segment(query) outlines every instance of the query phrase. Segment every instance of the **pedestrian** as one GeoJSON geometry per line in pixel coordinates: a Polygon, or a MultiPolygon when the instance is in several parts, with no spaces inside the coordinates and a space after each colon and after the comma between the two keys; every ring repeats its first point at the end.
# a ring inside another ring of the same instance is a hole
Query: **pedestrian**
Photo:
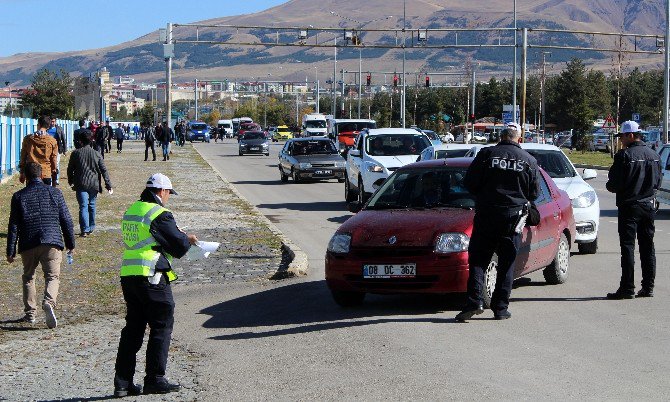
{"type": "Polygon", "coordinates": [[[471,164],[464,179],[464,184],[470,193],[475,196],[475,213],[473,229],[468,249],[469,257],[469,276],[467,284],[467,300],[465,309],[456,316],[456,320],[463,322],[484,311],[483,295],[484,289],[484,273],[495,251],[498,257],[497,277],[490,304],[495,319],[501,320],[510,318],[511,314],[508,309],[514,274],[514,263],[520,248],[522,232],[519,223],[528,211],[529,203],[535,200],[539,194],[538,167],[536,160],[518,145],[522,130],[509,127],[501,131],[501,140],[497,145],[481,149],[471,164]]]}
{"type": "Polygon", "coordinates": [[[117,127],[114,133],[115,138],[117,143],[116,142],[117,148],[117,153],[121,153],[122,152],[123,142],[125,137],[125,133],[123,128],[121,126],[117,127]]]}
{"type": "Polygon", "coordinates": [[[107,140],[113,135],[111,127],[109,124],[109,120],[106,120],[105,123],[99,126],[96,132],[95,149],[100,152],[104,160],[105,152],[109,152],[107,143],[108,144],[107,140]]]}
{"type": "Polygon", "coordinates": [[[106,125],[110,129],[106,130],[106,139],[107,145],[106,147],[107,153],[111,153],[111,139],[115,137],[114,132],[114,131],[109,123],[109,120],[107,120],[106,125]]]}
{"type": "Polygon", "coordinates": [[[24,137],[21,146],[21,153],[19,162],[20,180],[23,184],[25,180],[25,168],[28,162],[34,162],[40,164],[42,168],[42,179],[45,184],[56,186],[57,164],[58,146],[55,138],[47,134],[47,130],[50,125],[50,118],[44,115],[38,119],[38,129],[34,134],[24,137]]]}
{"type": "Polygon", "coordinates": [[[134,123],[133,130],[135,140],[138,140],[139,136],[140,129],[138,125],[134,123]]]}
{"type": "Polygon", "coordinates": [[[56,118],[51,116],[50,122],[50,126],[47,133],[56,139],[56,142],[58,146],[57,160],[56,164],[57,166],[57,170],[55,182],[55,185],[59,185],[60,171],[60,163],[61,155],[65,155],[67,150],[66,140],[65,135],[62,128],[56,124],[56,118]]]}
{"type": "Polygon", "coordinates": [[[60,268],[63,248],[67,249],[70,256],[74,251],[75,243],[72,219],[61,191],[41,182],[42,170],[40,163],[28,162],[25,167],[26,187],[13,194],[11,201],[7,240],[6,258],[9,263],[14,262],[17,252],[17,242],[23,265],[22,283],[23,287],[24,316],[21,321],[34,324],[37,307],[34,277],[37,266],[41,265],[45,280],[44,298],[42,305],[48,329],[58,326],[55,311],[59,287],[60,268]]]}
{"type": "Polygon", "coordinates": [[[146,365],[144,381],[144,394],[165,393],[179,391],[180,385],[169,382],[165,376],[169,348],[174,320],[174,303],[170,283],[177,278],[171,267],[173,257],[180,258],[184,256],[192,244],[196,244],[198,238],[193,234],[187,234],[178,228],[172,214],[165,206],[172,194],[176,194],[168,177],[157,172],[149,178],[139,200],[132,204],[123,216],[122,231],[125,248],[120,275],[123,294],[127,309],[125,326],[122,331],[116,359],[114,385],[114,396],[138,395],[141,391],[141,387],[133,382],[136,364],[136,354],[141,348],[147,323],[150,329],[146,357],[146,365]]]}
{"type": "Polygon", "coordinates": [[[80,121],[79,119],[79,128],[73,132],[73,144],[76,150],[77,149],[78,149],[82,147],[82,146],[79,140],[80,136],[83,135],[83,131],[87,131],[91,132],[86,128],[86,121],[85,119],[81,119],[80,121]]]}
{"type": "Polygon", "coordinates": [[[161,145],[163,156],[163,161],[169,160],[170,148],[171,143],[173,142],[175,137],[174,132],[168,125],[167,121],[164,121],[162,124],[160,137],[156,136],[161,145]]]}
{"type": "Polygon", "coordinates": [[[96,202],[98,193],[102,193],[101,175],[104,180],[106,188],[110,195],[113,193],[111,181],[102,156],[90,146],[92,134],[87,129],[80,139],[82,144],[81,148],[74,151],[71,156],[67,167],[68,183],[72,189],[76,192],[76,196],[79,207],[79,216],[80,236],[85,237],[92,234],[95,229],[96,223],[95,217],[96,213],[96,202]]]}
{"type": "Polygon", "coordinates": [[[145,142],[145,157],[144,161],[148,161],[148,152],[150,148],[152,153],[153,158],[152,161],[156,161],[155,140],[156,140],[155,133],[155,129],[151,125],[147,124],[145,128],[144,140],[145,142]]]}
{"type": "Polygon", "coordinates": [[[660,156],[644,144],[638,124],[634,121],[625,121],[621,127],[621,132],[617,135],[621,141],[623,148],[615,154],[613,162],[608,174],[607,190],[616,194],[616,203],[618,210],[618,229],[621,252],[621,266],[622,272],[619,287],[615,292],[606,294],[608,299],[632,299],[636,297],[653,297],[656,271],[656,262],[654,241],[655,225],[656,193],[662,182],[660,156]],[[641,288],[635,295],[634,270],[634,252],[636,235],[639,244],[642,275],[641,288]]]}

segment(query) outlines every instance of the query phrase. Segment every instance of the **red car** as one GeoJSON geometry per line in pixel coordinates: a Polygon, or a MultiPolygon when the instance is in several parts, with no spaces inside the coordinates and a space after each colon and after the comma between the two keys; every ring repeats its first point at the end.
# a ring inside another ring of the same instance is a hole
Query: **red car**
{"type": "MultiPolygon", "coordinates": [[[[403,166],[387,179],[366,204],[364,208],[340,227],[330,240],[325,259],[326,281],[336,302],[343,306],[360,304],[367,293],[441,293],[466,292],[468,275],[468,247],[473,225],[475,199],[461,184],[472,158],[459,158],[426,161],[403,166]]],[[[541,224],[524,229],[522,247],[516,262],[515,278],[543,268],[544,276],[548,283],[555,284],[563,283],[568,277],[570,245],[576,233],[571,201],[566,193],[558,188],[543,170],[541,176],[541,196],[535,201],[541,216],[541,224]]],[[[486,289],[485,302],[487,308],[495,285],[497,260],[495,254],[486,272],[486,289]]]]}

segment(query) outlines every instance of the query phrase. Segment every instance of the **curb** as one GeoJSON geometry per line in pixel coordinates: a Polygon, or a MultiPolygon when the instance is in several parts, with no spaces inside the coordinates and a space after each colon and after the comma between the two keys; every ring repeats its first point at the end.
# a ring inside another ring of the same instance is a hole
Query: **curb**
{"type": "Polygon", "coordinates": [[[574,164],[575,168],[580,168],[591,169],[608,171],[609,169],[609,167],[605,166],[594,165],[578,164],[574,164]]]}
{"type": "Polygon", "coordinates": [[[283,279],[291,277],[307,275],[309,266],[308,259],[306,253],[283,233],[279,228],[264,215],[239,192],[237,188],[228,181],[219,170],[210,164],[205,157],[201,154],[197,148],[193,147],[200,156],[225,183],[228,184],[232,191],[236,196],[249,204],[257,214],[258,217],[267,225],[270,230],[281,239],[282,244],[281,249],[282,253],[289,256],[290,262],[285,271],[280,267],[271,277],[271,279],[283,279]]]}

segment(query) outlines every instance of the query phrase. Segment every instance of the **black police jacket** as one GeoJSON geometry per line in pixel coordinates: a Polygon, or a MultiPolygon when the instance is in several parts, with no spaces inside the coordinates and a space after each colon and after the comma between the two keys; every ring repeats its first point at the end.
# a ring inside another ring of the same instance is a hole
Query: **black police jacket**
{"type": "Polygon", "coordinates": [[[476,197],[476,209],[495,207],[521,207],[529,201],[534,201],[539,195],[539,171],[536,159],[520,147],[518,143],[512,141],[504,140],[495,146],[484,148],[478,153],[468,170],[464,180],[465,187],[476,197]]]}
{"type": "Polygon", "coordinates": [[[650,201],[655,197],[657,189],[660,187],[662,179],[660,158],[658,154],[649,148],[642,141],[637,141],[617,153],[608,174],[607,190],[616,194],[616,206],[639,204],[650,201]]]}

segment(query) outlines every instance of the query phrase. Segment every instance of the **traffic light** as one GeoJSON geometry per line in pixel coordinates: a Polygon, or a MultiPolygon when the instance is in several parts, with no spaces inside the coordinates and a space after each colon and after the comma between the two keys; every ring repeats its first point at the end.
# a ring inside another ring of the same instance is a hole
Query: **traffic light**
{"type": "Polygon", "coordinates": [[[371,84],[371,74],[367,74],[366,81],[366,85],[369,87],[371,84]]]}
{"type": "Polygon", "coordinates": [[[394,74],[393,79],[393,86],[396,87],[398,86],[398,80],[399,80],[398,76],[394,74]]]}
{"type": "Polygon", "coordinates": [[[430,78],[431,77],[427,76],[425,78],[425,86],[426,88],[430,87],[430,78]]]}

